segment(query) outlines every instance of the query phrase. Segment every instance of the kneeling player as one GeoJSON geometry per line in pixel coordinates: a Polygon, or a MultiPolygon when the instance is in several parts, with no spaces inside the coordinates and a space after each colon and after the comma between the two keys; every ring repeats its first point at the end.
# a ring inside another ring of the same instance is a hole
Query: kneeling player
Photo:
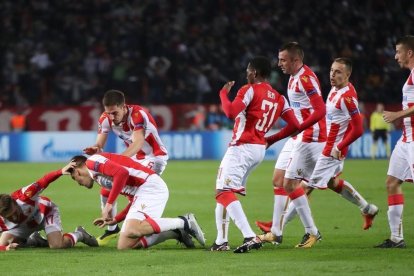
{"type": "Polygon", "coordinates": [[[7,250],[14,249],[20,246],[43,246],[53,248],[67,248],[72,247],[79,241],[91,246],[98,246],[96,239],[86,232],[84,228],[80,226],[76,228],[74,232],[63,234],[60,215],[58,207],[48,198],[40,195],[43,190],[47,188],[49,184],[65,173],[69,166],[65,166],[62,170],[51,172],[35,182],[14,192],[10,195],[6,194],[0,194],[0,228],[1,232],[0,241],[0,250],[7,250]],[[47,242],[37,233],[41,230],[45,230],[47,237],[47,242]]]}
{"type": "Polygon", "coordinates": [[[205,242],[204,236],[193,214],[187,214],[178,218],[161,218],[163,212],[168,199],[169,194],[167,186],[163,180],[153,171],[125,156],[109,153],[102,153],[93,155],[88,158],[81,156],[75,156],[69,164],[71,176],[79,185],[91,189],[95,180],[100,185],[110,191],[107,202],[102,212],[102,217],[94,221],[96,225],[104,226],[105,222],[110,223],[117,222],[111,217],[112,205],[117,198],[119,194],[133,197],[132,203],[126,214],[125,221],[122,227],[120,237],[118,241],[118,249],[143,248],[151,246],[172,238],[176,239],[178,235],[174,235],[172,230],[182,229],[187,233],[194,237],[204,246],[205,242]]]}

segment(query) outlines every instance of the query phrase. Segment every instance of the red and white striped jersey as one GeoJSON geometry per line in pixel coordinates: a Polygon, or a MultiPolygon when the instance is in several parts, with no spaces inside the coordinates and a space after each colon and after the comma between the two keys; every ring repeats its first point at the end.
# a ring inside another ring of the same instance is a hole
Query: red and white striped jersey
{"type": "MultiPolygon", "coordinates": [[[[309,98],[316,93],[320,97],[322,97],[319,81],[315,73],[307,66],[305,64],[295,75],[291,75],[288,84],[288,96],[291,108],[292,108],[299,123],[303,123],[314,111],[309,98]]],[[[301,132],[296,138],[304,142],[322,142],[326,141],[326,123],[324,118],[313,125],[301,132]]]]}
{"type": "Polygon", "coordinates": [[[90,156],[86,161],[86,165],[91,176],[99,185],[110,191],[107,202],[112,204],[120,193],[127,196],[134,196],[140,186],[145,183],[146,179],[155,172],[135,161],[129,157],[117,154],[109,153],[101,153],[90,156]]]}
{"type": "MultiPolygon", "coordinates": [[[[414,69],[412,69],[408,78],[404,85],[402,90],[403,94],[403,98],[402,102],[403,110],[405,110],[414,106],[414,69]]],[[[414,124],[414,115],[410,116],[403,119],[403,132],[402,141],[405,142],[410,142],[414,141],[414,130],[413,132],[414,124]]]]}
{"type": "Polygon", "coordinates": [[[37,181],[16,191],[11,194],[12,199],[16,202],[21,209],[23,213],[18,223],[12,222],[0,216],[0,231],[7,231],[18,227],[24,225],[30,228],[38,228],[39,225],[43,225],[45,218],[51,210],[54,204],[49,198],[40,195],[42,191],[48,187],[48,185],[62,175],[61,170],[58,170],[47,174],[37,181]]]}
{"type": "MultiPolygon", "coordinates": [[[[358,101],[357,94],[354,87],[350,82],[348,85],[338,90],[336,88],[332,87],[326,102],[326,119],[328,136],[327,139],[326,144],[322,153],[326,156],[330,156],[332,148],[342,141],[347,133],[351,131],[350,122],[352,116],[361,116],[358,107],[358,101]]],[[[348,150],[347,146],[340,151],[345,157],[348,150]]]]}
{"type": "Polygon", "coordinates": [[[132,133],[137,130],[144,129],[145,141],[140,151],[136,155],[136,159],[140,160],[158,156],[163,156],[164,158],[168,158],[168,154],[167,150],[162,142],[158,132],[157,126],[155,121],[151,114],[143,109],[141,106],[135,105],[127,105],[127,118],[126,122],[121,123],[118,125],[113,124],[113,123],[109,117],[104,111],[100,117],[98,125],[98,133],[108,134],[112,130],[117,136],[123,140],[126,146],[129,146],[132,142],[132,133]]]}
{"type": "Polygon", "coordinates": [[[239,89],[236,97],[240,98],[246,107],[243,111],[239,113],[235,120],[233,131],[233,136],[230,145],[249,144],[266,144],[264,136],[277,120],[281,114],[290,108],[287,100],[267,83],[264,82],[260,83],[245,85],[239,89]]]}

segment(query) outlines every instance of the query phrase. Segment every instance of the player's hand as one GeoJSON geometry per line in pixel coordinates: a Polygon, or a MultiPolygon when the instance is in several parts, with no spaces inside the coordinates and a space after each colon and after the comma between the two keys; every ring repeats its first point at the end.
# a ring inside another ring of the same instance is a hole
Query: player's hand
{"type": "Polygon", "coordinates": [[[230,92],[231,88],[234,86],[235,82],[236,81],[230,81],[228,82],[224,85],[222,89],[224,89],[228,92],[230,92]]]}
{"type": "Polygon", "coordinates": [[[112,204],[106,203],[106,204],[102,211],[102,219],[106,221],[108,221],[112,219],[111,212],[112,214],[112,208],[113,208],[112,204]]]}
{"type": "Polygon", "coordinates": [[[330,154],[331,156],[332,157],[338,160],[343,160],[345,158],[342,154],[340,150],[335,146],[336,147],[332,147],[334,148],[332,149],[330,154]]]}
{"type": "Polygon", "coordinates": [[[71,160],[71,162],[67,164],[67,165],[62,168],[62,174],[64,175],[68,175],[71,174],[67,171],[74,168],[75,168],[76,164],[76,162],[72,162],[71,160]]]}
{"type": "Polygon", "coordinates": [[[391,123],[398,119],[398,114],[397,112],[385,111],[383,113],[383,118],[385,122],[390,123],[391,123]]]}
{"type": "Polygon", "coordinates": [[[102,152],[102,149],[100,147],[96,146],[91,146],[93,147],[88,147],[83,149],[83,152],[86,154],[91,155],[102,152]]]}
{"type": "Polygon", "coordinates": [[[6,251],[14,250],[18,248],[19,244],[17,243],[11,243],[7,246],[6,247],[6,251]]]}
{"type": "Polygon", "coordinates": [[[113,225],[117,224],[117,221],[114,219],[105,220],[102,218],[98,218],[93,221],[93,223],[94,225],[100,227],[98,228],[102,228],[108,225],[113,225]]]}

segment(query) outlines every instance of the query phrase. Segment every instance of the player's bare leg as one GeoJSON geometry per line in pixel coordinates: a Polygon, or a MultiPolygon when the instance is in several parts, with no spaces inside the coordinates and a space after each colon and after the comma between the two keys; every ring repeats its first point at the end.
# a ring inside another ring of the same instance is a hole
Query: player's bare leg
{"type": "Polygon", "coordinates": [[[47,236],[48,243],[50,248],[55,249],[69,248],[74,246],[76,243],[81,242],[86,244],[92,247],[97,247],[98,243],[95,238],[87,232],[83,227],[80,226],[75,229],[75,231],[73,232],[62,234],[61,230],[48,233],[47,236]]]}

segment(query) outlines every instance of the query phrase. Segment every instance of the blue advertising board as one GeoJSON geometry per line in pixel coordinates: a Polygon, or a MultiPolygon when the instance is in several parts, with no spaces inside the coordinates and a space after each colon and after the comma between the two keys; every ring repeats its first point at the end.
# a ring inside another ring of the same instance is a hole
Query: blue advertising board
{"type": "MultiPolygon", "coordinates": [[[[66,162],[74,155],[82,154],[82,149],[95,143],[96,137],[96,132],[92,131],[84,132],[34,132],[12,133],[0,133],[0,162],[14,161],[33,162],[66,162]]],[[[194,132],[187,131],[183,132],[160,132],[161,138],[169,152],[170,160],[203,160],[207,159],[216,160],[220,160],[223,156],[231,139],[232,131],[216,131],[194,132]]],[[[372,138],[370,133],[366,133],[351,145],[348,155],[348,159],[357,158],[371,158],[371,152],[372,138]]],[[[111,133],[108,138],[104,151],[121,153],[125,147],[123,141],[111,133]]],[[[284,143],[284,139],[271,147],[267,150],[265,160],[276,160],[284,143]]],[[[401,135],[401,131],[394,131],[389,134],[388,142],[392,150],[401,135]]],[[[376,158],[386,158],[386,146],[380,141],[377,148],[376,158]]]]}

